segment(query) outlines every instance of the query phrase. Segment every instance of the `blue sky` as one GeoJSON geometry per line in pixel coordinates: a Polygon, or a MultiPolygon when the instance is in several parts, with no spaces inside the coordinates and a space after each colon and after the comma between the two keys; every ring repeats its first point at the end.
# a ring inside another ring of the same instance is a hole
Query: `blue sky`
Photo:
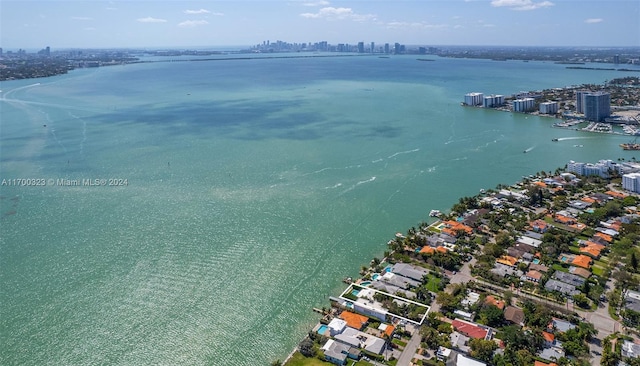
{"type": "Polygon", "coordinates": [[[438,1],[378,0],[337,1],[323,0],[295,0],[159,1],[155,0],[125,1],[0,0],[0,46],[7,50],[20,48],[39,49],[48,45],[54,49],[64,48],[147,47],[151,48],[253,45],[266,40],[274,41],[305,42],[327,41],[332,44],[365,42],[388,43],[398,42],[409,45],[603,46],[640,46],[640,0],[442,0],[438,1]]]}

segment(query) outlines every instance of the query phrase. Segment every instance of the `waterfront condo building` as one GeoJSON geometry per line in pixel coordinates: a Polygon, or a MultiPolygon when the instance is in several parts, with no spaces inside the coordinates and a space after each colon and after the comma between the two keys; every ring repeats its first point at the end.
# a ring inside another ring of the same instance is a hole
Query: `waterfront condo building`
{"type": "Polygon", "coordinates": [[[629,173],[631,174],[626,174],[622,176],[622,187],[626,190],[632,191],[633,192],[640,193],[640,173],[629,173]]]}
{"type": "Polygon", "coordinates": [[[556,114],[558,111],[558,103],[556,102],[544,102],[539,104],[539,112],[543,114],[556,114]]]}
{"type": "Polygon", "coordinates": [[[596,175],[604,178],[609,177],[609,171],[612,170],[618,171],[619,169],[616,163],[610,160],[601,160],[595,164],[589,163],[585,163],[570,161],[567,165],[567,171],[580,175],[585,176],[592,176],[596,175]]]}
{"type": "Polygon", "coordinates": [[[586,95],[584,99],[584,109],[585,119],[590,121],[601,122],[606,118],[610,116],[610,94],[603,92],[598,92],[592,93],[586,95]]]}
{"type": "Polygon", "coordinates": [[[527,112],[531,111],[535,109],[535,99],[533,98],[525,98],[521,99],[517,99],[513,101],[513,111],[516,112],[527,112]]]}
{"type": "Polygon", "coordinates": [[[584,91],[576,91],[576,113],[584,114],[585,97],[586,95],[591,93],[590,91],[586,91],[582,90],[584,91]]]}
{"type": "Polygon", "coordinates": [[[483,106],[486,108],[498,107],[503,105],[504,103],[504,96],[502,95],[491,95],[483,98],[483,106]]]}
{"type": "Polygon", "coordinates": [[[481,105],[483,104],[483,100],[484,98],[483,93],[476,92],[472,92],[465,95],[464,103],[467,105],[472,106],[476,106],[481,105]]]}

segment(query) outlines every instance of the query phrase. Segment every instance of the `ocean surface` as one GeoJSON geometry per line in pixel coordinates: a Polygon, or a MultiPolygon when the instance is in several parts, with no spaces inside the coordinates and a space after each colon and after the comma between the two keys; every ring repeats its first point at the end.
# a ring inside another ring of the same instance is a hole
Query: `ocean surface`
{"type": "Polygon", "coordinates": [[[637,152],[621,150],[618,145],[630,138],[551,128],[553,119],[459,106],[466,92],[500,94],[605,81],[630,74],[612,71],[572,70],[554,63],[436,58],[431,62],[417,61],[415,56],[367,57],[292,58],[149,63],[76,70],[60,77],[0,82],[0,179],[36,179],[29,185],[4,184],[0,190],[0,365],[258,365],[284,358],[319,319],[311,308],[328,306],[328,296],[340,294],[342,277],[353,276],[375,256],[382,257],[389,239],[428,218],[431,209],[447,210],[461,197],[520,180],[522,176],[563,167],[569,160],[586,161],[639,157],[637,152]]]}

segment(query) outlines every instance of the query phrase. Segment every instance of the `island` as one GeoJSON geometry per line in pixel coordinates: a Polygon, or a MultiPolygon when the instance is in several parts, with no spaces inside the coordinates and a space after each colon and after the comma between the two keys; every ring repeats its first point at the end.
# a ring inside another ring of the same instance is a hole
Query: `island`
{"type": "Polygon", "coordinates": [[[533,174],[512,185],[499,185],[471,197],[463,197],[447,211],[440,212],[433,223],[424,222],[390,238],[383,259],[374,258],[360,270],[361,279],[345,278],[346,288],[341,294],[329,297],[330,306],[314,310],[322,314],[319,322],[285,361],[275,360],[272,365],[504,365],[615,365],[622,361],[631,366],[640,364],[640,243],[640,162],[619,160],[591,163],[569,162],[565,167],[533,174]]]}

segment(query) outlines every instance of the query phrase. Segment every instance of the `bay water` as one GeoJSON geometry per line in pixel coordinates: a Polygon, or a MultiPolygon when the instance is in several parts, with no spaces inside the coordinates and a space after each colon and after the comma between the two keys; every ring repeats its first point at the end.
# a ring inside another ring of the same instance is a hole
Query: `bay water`
{"type": "Polygon", "coordinates": [[[601,70],[573,70],[554,63],[433,58],[433,62],[418,61],[415,56],[287,58],[147,63],[79,70],[51,78],[10,81],[0,83],[0,179],[36,179],[44,185],[21,185],[12,180],[0,187],[0,365],[257,365],[284,358],[319,319],[311,308],[328,306],[328,297],[342,291],[341,278],[354,275],[375,256],[382,257],[389,239],[428,218],[431,209],[447,210],[462,196],[476,195],[479,190],[516,182],[524,175],[561,168],[570,160],[630,159],[638,154],[618,147],[629,138],[552,128],[555,119],[459,106],[466,92],[500,94],[605,81],[628,74],[601,70]]]}

